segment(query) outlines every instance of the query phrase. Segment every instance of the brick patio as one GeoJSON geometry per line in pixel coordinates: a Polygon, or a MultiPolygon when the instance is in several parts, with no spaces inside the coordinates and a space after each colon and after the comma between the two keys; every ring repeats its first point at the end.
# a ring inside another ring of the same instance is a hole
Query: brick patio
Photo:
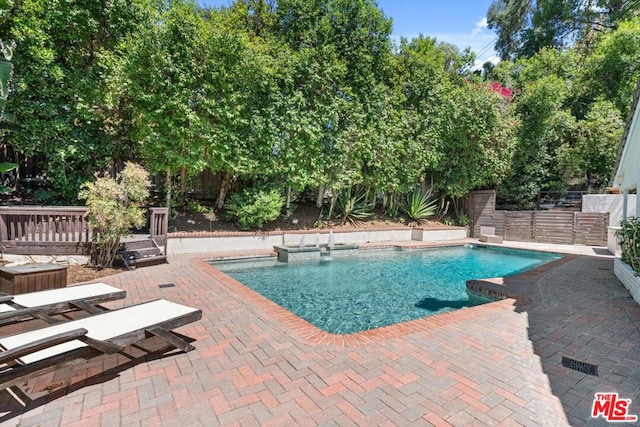
{"type": "Polygon", "coordinates": [[[128,297],[110,308],[161,297],[203,309],[203,319],[177,331],[195,340],[196,350],[186,354],[174,352],[160,356],[131,347],[121,354],[101,358],[30,381],[21,387],[32,400],[25,409],[6,391],[0,392],[0,425],[41,426],[101,425],[105,426],[280,425],[457,425],[607,425],[602,419],[589,419],[594,392],[615,391],[632,400],[631,414],[640,414],[640,309],[612,273],[612,258],[573,254],[552,264],[498,284],[484,284],[511,297],[501,301],[346,337],[324,333],[207,265],[200,257],[173,257],[168,264],[136,270],[105,278],[105,282],[126,290],[128,297]],[[561,366],[563,356],[598,365],[598,378],[561,366]],[[166,283],[176,283],[174,287],[157,287],[166,283]]]}

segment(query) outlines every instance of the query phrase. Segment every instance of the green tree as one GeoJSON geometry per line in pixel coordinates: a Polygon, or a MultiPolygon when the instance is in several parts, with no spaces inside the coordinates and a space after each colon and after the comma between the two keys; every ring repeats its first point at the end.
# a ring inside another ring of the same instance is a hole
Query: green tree
{"type": "Polygon", "coordinates": [[[560,168],[565,174],[565,179],[579,178],[587,182],[592,189],[599,190],[608,183],[617,154],[619,142],[622,134],[624,123],[619,112],[610,101],[598,101],[592,105],[585,118],[577,123],[575,145],[566,144],[559,147],[557,154],[560,168]]]}
{"type": "Polygon", "coordinates": [[[278,3],[274,33],[277,38],[298,53],[298,61],[291,80],[292,86],[305,102],[305,113],[313,118],[307,130],[306,149],[315,154],[315,161],[308,175],[319,188],[318,195],[322,194],[325,187],[332,187],[336,194],[338,189],[362,181],[362,157],[370,157],[371,143],[361,138],[380,113],[380,103],[384,103],[385,91],[378,85],[387,78],[391,61],[391,45],[390,41],[391,21],[369,0],[350,1],[346,0],[283,0],[278,3]]]}
{"type": "Polygon", "coordinates": [[[553,151],[554,147],[550,147],[550,141],[557,141],[553,132],[549,132],[550,125],[558,121],[554,117],[561,112],[567,94],[565,82],[556,75],[552,74],[529,82],[521,89],[521,94],[517,96],[515,108],[520,119],[518,130],[518,141],[509,176],[498,189],[498,195],[501,200],[522,208],[531,208],[540,190],[544,189],[551,178],[553,151]]]}
{"type": "Polygon", "coordinates": [[[640,8],[639,2],[623,0],[595,0],[589,1],[569,0],[494,0],[487,13],[488,26],[499,34],[495,45],[503,60],[518,57],[531,57],[545,47],[560,48],[570,46],[577,40],[587,42],[593,37],[594,33],[605,32],[616,28],[620,22],[638,15],[640,8]]]}
{"type": "Polygon", "coordinates": [[[479,85],[472,83],[466,83],[460,86],[453,86],[449,94],[449,101],[444,107],[445,111],[441,128],[442,147],[438,150],[439,160],[433,171],[435,188],[441,191],[446,196],[455,198],[464,196],[473,189],[496,186],[507,176],[516,143],[515,139],[517,122],[511,112],[510,97],[500,94],[485,85],[479,85]]]}
{"type": "MultiPolygon", "coordinates": [[[[9,92],[9,84],[13,70],[13,66],[11,62],[15,45],[13,41],[4,41],[0,39],[0,111],[0,121],[3,119],[6,102],[9,92]]],[[[6,21],[14,4],[13,0],[4,0],[0,2],[0,25],[6,21]]]]}
{"type": "Polygon", "coordinates": [[[628,114],[635,89],[635,85],[640,77],[640,17],[621,23],[617,29],[603,36],[594,48],[594,52],[587,58],[584,70],[584,81],[582,87],[591,104],[597,98],[603,98],[611,101],[624,117],[628,114]]]}
{"type": "Polygon", "coordinates": [[[110,72],[100,60],[114,50],[124,35],[134,30],[141,21],[147,7],[145,0],[132,2],[123,0],[107,0],[99,2],[25,0],[16,4],[14,12],[0,29],[0,38],[15,40],[19,47],[13,55],[14,73],[13,92],[6,105],[7,127],[4,132],[4,141],[24,158],[41,152],[47,160],[42,166],[55,191],[57,202],[76,200],[79,187],[95,171],[107,166],[116,156],[121,139],[112,130],[119,120],[111,115],[103,102],[111,95],[104,90],[104,83],[110,72]]]}

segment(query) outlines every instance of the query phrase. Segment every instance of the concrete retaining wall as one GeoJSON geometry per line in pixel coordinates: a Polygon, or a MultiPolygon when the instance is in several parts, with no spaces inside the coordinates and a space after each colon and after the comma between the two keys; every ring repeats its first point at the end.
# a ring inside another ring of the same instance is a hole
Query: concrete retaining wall
{"type": "MultiPolygon", "coordinates": [[[[261,250],[272,250],[274,246],[281,245],[298,246],[302,240],[304,245],[313,245],[317,242],[322,245],[328,243],[331,234],[325,230],[317,232],[301,233],[302,232],[266,234],[240,234],[229,236],[204,235],[192,236],[182,234],[173,236],[169,234],[167,251],[169,255],[193,253],[202,253],[222,251],[261,250]]],[[[334,231],[332,239],[334,244],[356,244],[377,242],[418,240],[427,242],[432,241],[461,240],[466,238],[466,229],[458,227],[434,230],[424,229],[374,230],[334,231]]]]}
{"type": "Polygon", "coordinates": [[[461,240],[467,238],[467,231],[465,228],[457,227],[458,228],[442,229],[416,229],[412,230],[411,239],[414,240],[426,242],[453,240],[461,240]]]}

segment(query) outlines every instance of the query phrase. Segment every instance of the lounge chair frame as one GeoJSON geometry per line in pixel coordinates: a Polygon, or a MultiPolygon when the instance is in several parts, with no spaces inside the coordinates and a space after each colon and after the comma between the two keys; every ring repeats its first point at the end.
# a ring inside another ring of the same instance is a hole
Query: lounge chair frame
{"type": "MultiPolygon", "coordinates": [[[[170,330],[199,320],[202,316],[202,310],[181,306],[191,310],[181,315],[177,315],[164,321],[157,322],[147,327],[129,331],[105,340],[100,340],[92,338],[87,335],[88,331],[81,326],[85,318],[67,322],[74,326],[79,325],[61,333],[54,333],[46,338],[35,340],[19,346],[0,352],[0,365],[5,364],[0,369],[0,390],[9,388],[18,384],[25,379],[42,375],[73,364],[104,354],[112,354],[122,351],[125,346],[134,344],[151,336],[157,336],[173,346],[185,352],[191,351],[195,348],[170,330]],[[86,346],[77,348],[28,363],[21,364],[20,358],[38,351],[44,350],[63,343],[67,343],[76,340],[82,341],[86,346]]],[[[147,304],[152,304],[162,300],[156,300],[149,302],[101,313],[89,317],[93,318],[110,313],[116,313],[126,316],[127,310],[147,304]]]]}
{"type": "Polygon", "coordinates": [[[0,326],[34,318],[39,318],[53,324],[56,320],[50,317],[53,315],[72,311],[83,310],[91,314],[96,314],[107,310],[99,305],[106,302],[122,299],[126,297],[127,292],[103,283],[88,284],[18,295],[0,294],[0,304],[4,304],[8,310],[4,311],[0,310],[0,326]],[[76,297],[68,300],[60,297],[66,295],[72,295],[76,297]],[[50,301],[43,304],[43,299],[50,301]]]}

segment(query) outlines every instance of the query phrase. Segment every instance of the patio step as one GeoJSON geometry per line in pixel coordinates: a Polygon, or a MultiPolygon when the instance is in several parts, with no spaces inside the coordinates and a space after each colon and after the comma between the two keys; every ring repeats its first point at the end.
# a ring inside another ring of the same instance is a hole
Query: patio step
{"type": "Polygon", "coordinates": [[[122,243],[120,248],[119,253],[126,268],[131,269],[148,266],[162,264],[167,262],[166,256],[162,251],[155,243],[152,239],[144,239],[146,240],[132,241],[122,243]]]}

